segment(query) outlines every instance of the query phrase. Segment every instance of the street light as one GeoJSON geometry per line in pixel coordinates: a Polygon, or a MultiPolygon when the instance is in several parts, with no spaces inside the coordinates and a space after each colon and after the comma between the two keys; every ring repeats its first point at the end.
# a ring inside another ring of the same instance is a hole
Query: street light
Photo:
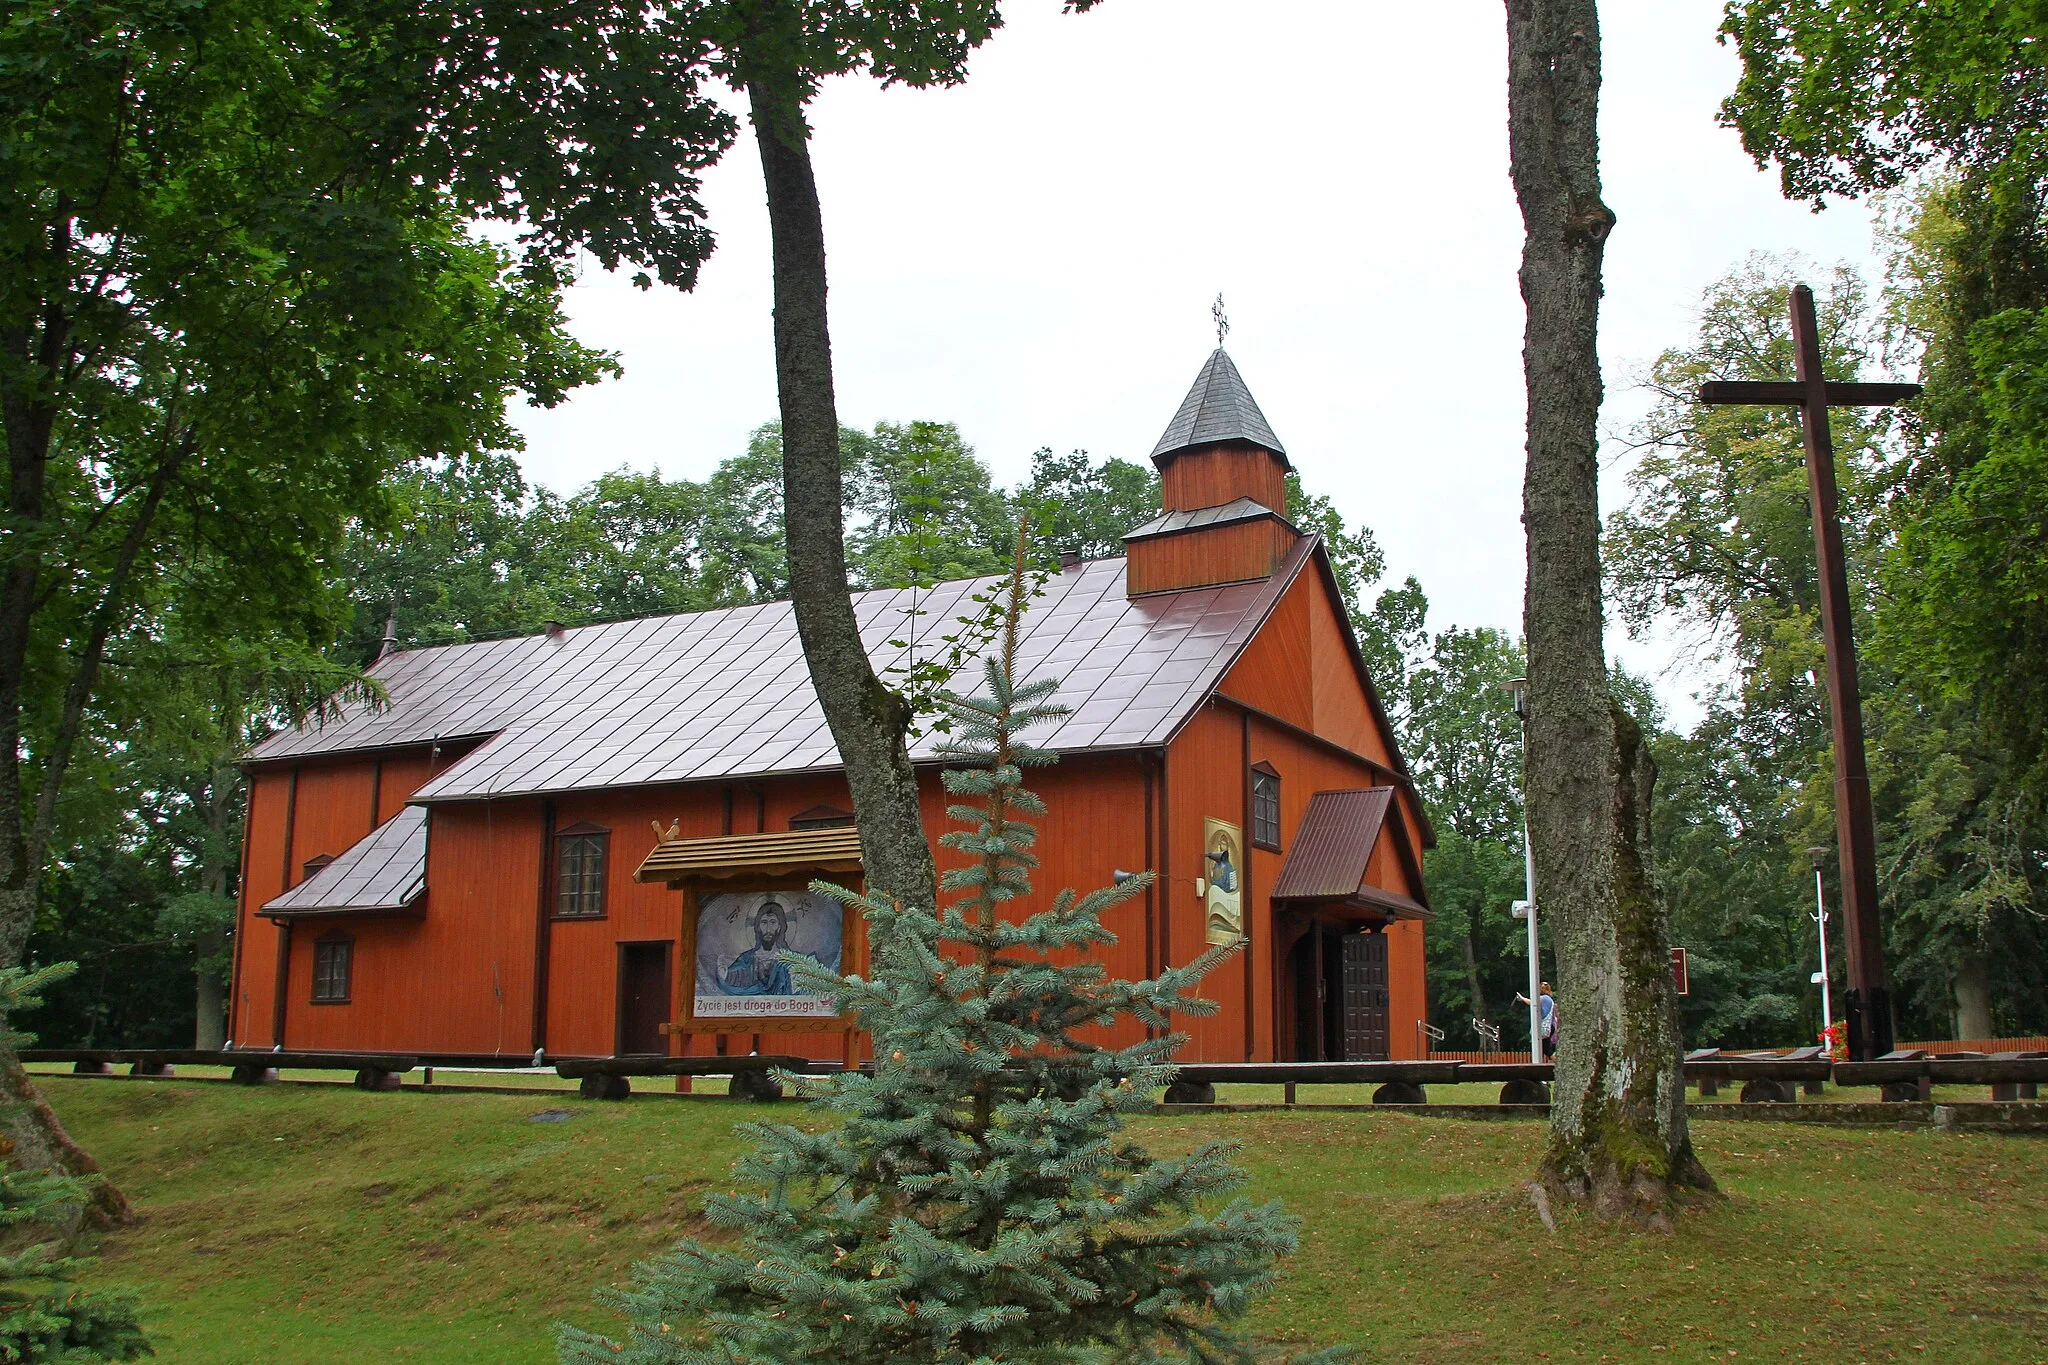
{"type": "Polygon", "coordinates": [[[1525,749],[1525,769],[1523,825],[1525,864],[1525,900],[1516,904],[1513,909],[1514,918],[1526,919],[1529,968],[1529,986],[1527,994],[1530,1012],[1531,1064],[1542,1062],[1541,1031],[1541,973],[1533,857],[1528,828],[1526,778],[1526,732],[1528,719],[1527,678],[1516,678],[1498,685],[1511,693],[1515,712],[1524,729],[1525,749]]]}
{"type": "Polygon", "coordinates": [[[1805,849],[1814,870],[1816,894],[1816,909],[1811,916],[1817,924],[1819,940],[1820,971],[1812,976],[1810,980],[1821,987],[1823,1015],[1823,1036],[1827,1035],[1832,1023],[1826,928],[1828,916],[1825,908],[1823,870],[1830,850],[1822,845],[1805,849]]]}

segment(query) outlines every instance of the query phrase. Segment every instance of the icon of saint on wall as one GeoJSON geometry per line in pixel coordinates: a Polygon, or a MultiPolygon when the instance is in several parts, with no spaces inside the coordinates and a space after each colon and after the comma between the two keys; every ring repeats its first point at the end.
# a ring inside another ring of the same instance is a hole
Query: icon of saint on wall
{"type": "Polygon", "coordinates": [[[1243,856],[1241,830],[1237,825],[1210,817],[1205,823],[1206,941],[1212,944],[1233,944],[1245,937],[1241,887],[1243,856]]]}

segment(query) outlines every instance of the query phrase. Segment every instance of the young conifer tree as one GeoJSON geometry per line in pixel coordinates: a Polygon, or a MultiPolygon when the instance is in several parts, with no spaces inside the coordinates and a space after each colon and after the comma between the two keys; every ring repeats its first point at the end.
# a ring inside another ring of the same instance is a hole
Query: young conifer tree
{"type": "Polygon", "coordinates": [[[1250,1350],[1229,1329],[1296,1246],[1295,1222],[1276,1202],[1212,1204],[1244,1180],[1229,1144],[1210,1143],[1181,1158],[1155,1159],[1124,1133],[1124,1119],[1172,1079],[1170,1015],[1211,1013],[1216,1006],[1188,994],[1230,950],[1220,948],[1144,983],[1111,979],[1095,952],[1115,940],[1101,916],[1149,885],[1150,873],[1082,896],[1063,890],[1045,910],[1015,919],[1004,910],[1029,893],[1040,800],[1022,786],[1024,770],[1057,760],[1018,735],[1063,715],[1050,680],[1017,685],[1017,627],[1027,596],[1021,549],[1009,585],[999,651],[985,661],[987,695],[939,698],[951,725],[944,779],[962,828],[941,839],[973,860],[941,879],[960,899],[939,913],[815,884],[861,911],[870,927],[871,979],[840,978],[792,956],[807,989],[835,993],[876,1040],[873,1072],[779,1079],[840,1119],[817,1130],[755,1123],[736,1173],[753,1192],[711,1198],[706,1214],[738,1243],[688,1243],[637,1268],[632,1288],[606,1296],[631,1322],[620,1341],[564,1328],[565,1361],[683,1365],[816,1361],[847,1365],[909,1361],[1250,1360],[1250,1350]],[[1116,1023],[1135,1020],[1146,1037],[1121,1048],[1103,1040],[1116,1023]]]}

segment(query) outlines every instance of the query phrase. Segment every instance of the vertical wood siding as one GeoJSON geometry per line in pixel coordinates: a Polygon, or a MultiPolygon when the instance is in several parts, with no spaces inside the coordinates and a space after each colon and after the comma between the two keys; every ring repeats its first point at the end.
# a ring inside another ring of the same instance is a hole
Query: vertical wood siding
{"type": "MultiPolygon", "coordinates": [[[[424,747],[382,756],[365,756],[258,769],[250,776],[250,797],[245,819],[245,875],[239,891],[229,1038],[240,1045],[269,1046],[273,1041],[277,947],[282,930],[276,922],[256,915],[262,905],[304,879],[304,862],[323,853],[337,855],[373,831],[372,812],[378,824],[389,820],[435,769],[431,751],[424,747]]],[[[294,936],[287,995],[308,997],[294,1007],[288,999],[287,1040],[292,1047],[317,1045],[291,1029],[310,1001],[312,941],[323,931],[309,924],[294,936]]]]}
{"type": "Polygon", "coordinates": [[[1245,443],[1225,443],[1198,448],[1175,456],[1162,472],[1162,503],[1166,510],[1192,510],[1224,504],[1246,496],[1283,515],[1286,510],[1285,471],[1277,457],[1262,448],[1245,443]]]}
{"type": "Polygon", "coordinates": [[[294,933],[288,1032],[291,1047],[485,1053],[518,1057],[528,1052],[531,1032],[534,902],[538,873],[540,803],[536,799],[438,806],[431,816],[428,846],[428,895],[420,918],[351,917],[334,921],[302,920],[294,933]],[[314,944],[328,933],[345,933],[355,939],[350,1002],[343,1006],[310,1002],[314,944]]]}
{"type": "Polygon", "coordinates": [[[1268,577],[1279,568],[1296,539],[1293,533],[1276,521],[1266,519],[1235,522],[1131,542],[1127,547],[1127,593],[1132,596],[1192,587],[1240,582],[1268,577]]]}
{"type": "Polygon", "coordinates": [[[1345,747],[1389,766],[1393,763],[1392,746],[1375,719],[1358,677],[1358,669],[1345,642],[1340,603],[1334,602],[1318,574],[1304,573],[1290,591],[1305,594],[1312,653],[1311,683],[1313,691],[1315,723],[1309,728],[1345,747]]]}
{"type": "Polygon", "coordinates": [[[251,775],[245,822],[245,875],[239,888],[230,1017],[227,1037],[240,1044],[269,1046],[273,1003],[274,966],[280,929],[273,921],[256,917],[255,910],[284,891],[283,877],[286,812],[292,782],[289,769],[262,769],[251,775]]]}

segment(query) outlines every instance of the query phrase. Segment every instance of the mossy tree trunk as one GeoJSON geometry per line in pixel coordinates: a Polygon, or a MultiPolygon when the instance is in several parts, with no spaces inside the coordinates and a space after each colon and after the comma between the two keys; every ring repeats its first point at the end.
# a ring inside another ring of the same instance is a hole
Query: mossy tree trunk
{"type": "Polygon", "coordinates": [[[1602,396],[1596,334],[1604,245],[1615,219],[1600,196],[1597,131],[1600,48],[1595,0],[1507,0],[1511,171],[1526,228],[1520,282],[1526,308],[1527,460],[1524,515],[1528,555],[1525,619],[1530,707],[1526,788],[1538,903],[1557,943],[1560,1029],[1550,1143],[1541,1174],[1556,1193],[1589,1200],[1603,1214],[1663,1222],[1678,1188],[1712,1186],[1687,1140],[1675,997],[1669,969],[1664,916],[1648,862],[1648,801],[1655,774],[1639,734],[1610,696],[1602,636],[1597,416],[1602,396]]]}
{"type": "Polygon", "coordinates": [[[906,750],[911,707],[877,677],[868,658],[851,604],[843,538],[842,467],[827,311],[827,274],[821,212],[803,108],[808,89],[795,61],[796,41],[764,23],[753,37],[746,86],[767,188],[773,259],[774,334],[782,440],[790,595],[808,669],[842,760],[856,812],[868,884],[875,894],[926,907],[937,905],[937,873],[921,819],[917,781],[906,750]]]}

